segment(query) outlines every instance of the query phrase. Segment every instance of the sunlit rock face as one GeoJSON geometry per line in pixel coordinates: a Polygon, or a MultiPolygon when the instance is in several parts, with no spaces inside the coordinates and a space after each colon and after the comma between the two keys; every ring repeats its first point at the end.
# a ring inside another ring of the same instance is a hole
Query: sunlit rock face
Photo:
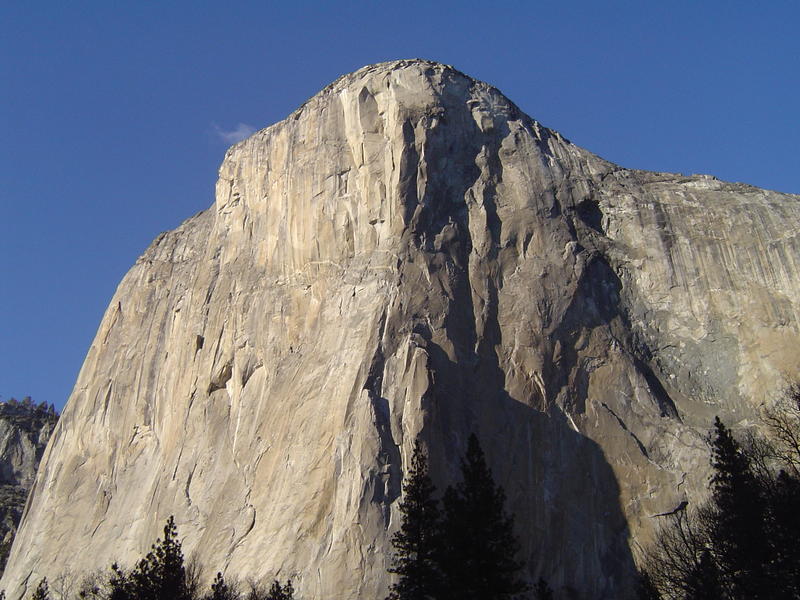
{"type": "Polygon", "coordinates": [[[2,585],[16,599],[42,577],[130,563],[148,548],[173,513],[187,554],[198,556],[209,574],[292,578],[302,599],[378,599],[387,594],[390,535],[398,527],[402,478],[415,437],[424,440],[440,490],[455,479],[469,432],[477,432],[516,521],[529,574],[591,598],[620,598],[628,591],[639,546],[651,538],[656,514],[702,498],[707,487],[708,455],[704,437],[715,413],[737,426],[753,422],[757,408],[797,371],[800,198],[709,178],[627,170],[596,157],[526,116],[497,90],[438,63],[402,61],[369,66],[336,81],[287,118],[229,149],[221,167],[214,206],[158,238],[125,276],[107,310],[37,477],[2,585]]]}

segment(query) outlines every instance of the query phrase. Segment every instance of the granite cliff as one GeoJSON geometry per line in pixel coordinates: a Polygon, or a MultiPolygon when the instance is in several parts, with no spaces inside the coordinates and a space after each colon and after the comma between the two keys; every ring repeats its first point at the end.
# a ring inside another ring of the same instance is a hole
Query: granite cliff
{"type": "Polygon", "coordinates": [[[53,406],[46,403],[34,405],[30,398],[26,397],[20,402],[13,398],[6,402],[0,402],[0,575],[4,569],[17,528],[20,521],[29,490],[33,484],[38,466],[58,418],[53,406]]]}
{"type": "Polygon", "coordinates": [[[149,547],[167,516],[174,513],[186,550],[211,568],[242,576],[293,577],[301,598],[384,598],[390,534],[398,525],[397,500],[414,439],[420,436],[431,455],[433,474],[442,486],[454,477],[469,433],[476,430],[517,521],[530,576],[544,575],[554,587],[595,598],[619,598],[627,592],[638,546],[651,538],[656,514],[705,495],[709,462],[704,436],[715,413],[737,426],[751,424],[758,410],[798,368],[798,331],[800,198],[708,177],[634,171],[606,162],[525,115],[498,91],[439,63],[402,60],[364,68],[333,83],[284,120],[231,147],[220,168],[215,205],[155,240],[124,278],[110,304],[43,461],[1,584],[14,599],[45,576],[129,562],[149,547]]]}

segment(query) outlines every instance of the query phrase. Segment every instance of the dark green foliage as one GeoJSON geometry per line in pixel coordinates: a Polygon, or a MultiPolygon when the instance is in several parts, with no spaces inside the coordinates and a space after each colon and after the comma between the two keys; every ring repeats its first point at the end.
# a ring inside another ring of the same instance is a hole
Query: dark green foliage
{"type": "Polygon", "coordinates": [[[32,596],[31,595],[31,600],[49,600],[49,589],[47,579],[43,578],[39,583],[36,588],[32,596]]]}
{"type": "MultiPolygon", "coordinates": [[[[516,559],[519,544],[514,534],[512,518],[505,513],[505,493],[495,484],[476,436],[471,434],[466,455],[462,462],[462,482],[446,491],[444,499],[445,512],[442,519],[434,494],[435,488],[428,474],[427,460],[419,444],[415,444],[411,467],[404,485],[404,496],[399,508],[403,518],[400,530],[391,538],[395,551],[390,572],[400,577],[391,587],[388,600],[495,600],[514,598],[529,588],[518,576],[522,566],[516,559]]],[[[545,598],[552,598],[552,592],[543,579],[536,590],[545,598]]]]}
{"type": "Polygon", "coordinates": [[[109,600],[136,600],[135,592],[127,574],[119,567],[117,563],[113,563],[111,567],[112,574],[109,579],[109,592],[108,596],[109,600]]]}
{"type": "Polygon", "coordinates": [[[800,503],[800,479],[796,475],[800,461],[800,395],[794,387],[791,395],[766,413],[765,422],[772,434],[772,440],[751,435],[742,446],[719,419],[715,420],[711,446],[713,472],[711,501],[697,509],[674,515],[660,533],[646,560],[646,576],[663,598],[678,600],[698,600],[709,598],[733,600],[800,599],[800,503]]]}
{"type": "Polygon", "coordinates": [[[392,565],[388,572],[399,576],[390,588],[389,600],[423,600],[427,598],[437,597],[441,586],[442,576],[438,562],[440,551],[440,518],[437,500],[433,497],[435,488],[428,474],[427,460],[419,442],[415,442],[410,468],[403,489],[403,499],[399,505],[402,518],[401,528],[393,535],[391,540],[394,550],[392,565]]]}
{"type": "Polygon", "coordinates": [[[53,426],[58,420],[58,416],[53,405],[43,402],[37,405],[33,403],[30,397],[26,396],[21,403],[12,397],[8,402],[0,402],[0,419],[16,426],[28,433],[32,441],[34,436],[47,425],[53,426]]]}
{"type": "Polygon", "coordinates": [[[227,585],[221,572],[218,572],[213,583],[211,585],[211,594],[205,598],[208,600],[235,600],[239,597],[234,589],[227,585]]]}
{"type": "MultiPolygon", "coordinates": [[[[249,581],[250,591],[244,596],[245,600],[293,600],[294,594],[294,589],[291,580],[287,580],[287,584],[283,585],[275,579],[268,590],[259,582],[255,581],[249,581]]],[[[236,598],[240,597],[237,594],[236,598]]]]}
{"type": "Polygon", "coordinates": [[[156,542],[146,557],[138,562],[136,566],[130,573],[126,573],[116,565],[112,565],[112,576],[109,583],[110,591],[110,600],[191,600],[191,595],[187,587],[186,576],[181,545],[177,538],[177,530],[172,516],[170,516],[164,528],[164,539],[156,542]]]}
{"type": "Polygon", "coordinates": [[[765,534],[766,518],[762,492],[751,467],[749,458],[720,419],[716,417],[714,425],[715,435],[712,445],[712,464],[714,469],[712,498],[714,507],[711,527],[711,542],[715,556],[713,561],[708,550],[703,552],[700,564],[704,561],[709,565],[716,562],[732,596],[736,598],[751,598],[772,597],[765,563],[769,560],[769,548],[765,534]]]}
{"type": "Polygon", "coordinates": [[[686,600],[718,600],[724,597],[719,571],[710,552],[707,550],[702,553],[696,568],[690,575],[687,582],[686,596],[686,600]]]}
{"type": "Polygon", "coordinates": [[[800,598],[800,480],[785,471],[781,471],[776,478],[775,484],[768,499],[768,505],[770,509],[769,536],[773,549],[773,556],[772,575],[781,581],[781,587],[790,592],[782,593],[780,597],[791,598],[800,598]]]}
{"type": "Polygon", "coordinates": [[[274,580],[265,599],[266,600],[293,600],[294,590],[290,579],[283,587],[278,580],[274,580]]]}
{"type": "Polygon", "coordinates": [[[512,598],[528,589],[519,576],[522,564],[515,559],[520,546],[513,529],[513,520],[505,511],[505,495],[501,487],[495,484],[477,437],[473,434],[469,438],[466,456],[462,461],[462,481],[454,487],[449,488],[444,496],[443,551],[441,561],[448,593],[443,597],[461,600],[496,600],[512,598]]]}
{"type": "Polygon", "coordinates": [[[237,585],[228,583],[219,571],[216,576],[208,593],[202,594],[199,589],[201,567],[194,561],[185,566],[181,545],[178,539],[174,518],[170,516],[164,528],[163,539],[158,539],[146,556],[138,562],[132,570],[126,571],[114,563],[107,578],[96,574],[85,578],[80,587],[78,598],[96,600],[238,600],[294,600],[294,589],[290,579],[284,586],[276,580],[268,590],[256,581],[249,581],[250,591],[242,596],[237,585]]]}

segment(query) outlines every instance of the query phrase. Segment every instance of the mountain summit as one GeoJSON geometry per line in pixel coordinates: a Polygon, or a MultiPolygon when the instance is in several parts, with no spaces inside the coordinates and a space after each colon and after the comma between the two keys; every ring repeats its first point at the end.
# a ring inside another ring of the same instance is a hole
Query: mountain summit
{"type": "Polygon", "coordinates": [[[287,118],[230,148],[220,168],[215,205],[155,240],[122,281],[106,312],[40,469],[1,586],[15,599],[42,578],[129,563],[147,549],[167,517],[173,513],[187,554],[231,575],[292,578],[300,598],[379,599],[388,589],[389,538],[399,525],[398,500],[415,439],[422,441],[441,489],[456,476],[468,436],[476,431],[514,515],[530,577],[545,576],[553,587],[594,598],[621,598],[633,582],[634,548],[649,541],[659,513],[707,494],[708,454],[704,438],[715,413],[733,423],[745,422],[798,371],[798,331],[800,198],[713,179],[624,169],[583,150],[525,115],[496,89],[440,64],[416,60],[377,64],[338,79],[287,118]]]}

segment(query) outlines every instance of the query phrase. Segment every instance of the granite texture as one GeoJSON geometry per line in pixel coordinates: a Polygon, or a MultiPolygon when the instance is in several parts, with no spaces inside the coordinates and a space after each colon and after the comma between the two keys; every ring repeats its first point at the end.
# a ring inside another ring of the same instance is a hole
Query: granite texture
{"type": "Polygon", "coordinates": [[[598,599],[624,597],[639,547],[651,538],[656,514],[706,495],[709,466],[705,435],[716,413],[737,428],[752,423],[760,406],[797,372],[800,198],[699,176],[632,171],[607,162],[530,119],[497,90],[441,64],[415,60],[372,65],[337,80],[287,118],[230,148],[220,168],[215,205],[155,240],[122,281],[108,308],[43,462],[1,585],[15,599],[42,577],[105,567],[114,559],[128,565],[148,548],[173,513],[187,554],[197,556],[212,574],[292,578],[300,598],[382,599],[387,591],[391,534],[398,525],[402,476],[417,436],[425,443],[440,490],[454,479],[469,432],[477,432],[516,520],[530,577],[545,576],[554,588],[598,599]]]}

